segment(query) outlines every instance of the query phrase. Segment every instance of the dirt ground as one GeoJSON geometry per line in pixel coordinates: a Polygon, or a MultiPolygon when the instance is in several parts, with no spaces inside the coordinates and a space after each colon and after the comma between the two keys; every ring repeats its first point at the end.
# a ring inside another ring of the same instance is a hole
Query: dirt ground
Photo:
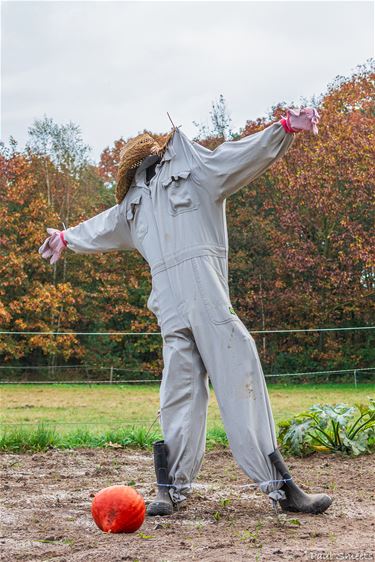
{"type": "Polygon", "coordinates": [[[132,534],[104,534],[95,526],[90,513],[90,505],[94,494],[103,487],[115,484],[134,484],[148,502],[152,498],[154,477],[151,453],[109,448],[77,451],[52,450],[40,454],[2,454],[2,498],[1,561],[107,562],[134,561],[144,562],[205,561],[225,561],[236,562],[256,560],[272,561],[287,560],[374,560],[374,490],[373,457],[365,456],[353,459],[337,456],[315,455],[305,459],[288,458],[288,464],[295,479],[307,492],[326,491],[334,497],[334,502],[326,513],[318,516],[295,514],[276,514],[269,499],[249,485],[249,481],[236,466],[228,450],[208,452],[191,497],[179,511],[167,518],[147,518],[139,532],[132,534]]]}

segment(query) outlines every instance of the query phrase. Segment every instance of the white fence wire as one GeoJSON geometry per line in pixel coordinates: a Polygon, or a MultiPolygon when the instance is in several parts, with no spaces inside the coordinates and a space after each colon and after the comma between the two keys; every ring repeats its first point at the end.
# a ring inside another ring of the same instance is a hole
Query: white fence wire
{"type": "MultiPolygon", "coordinates": [[[[55,335],[59,336],[62,335],[97,336],[118,336],[122,335],[127,336],[154,336],[156,335],[161,336],[161,332],[124,332],[120,331],[112,332],[87,332],[65,331],[0,331],[0,335],[55,335]]],[[[318,328],[283,329],[269,330],[249,330],[255,334],[290,333],[321,332],[334,332],[364,330],[374,330],[375,326],[361,326],[359,327],[355,326],[353,327],[340,327],[318,328]]]]}
{"type": "MultiPolygon", "coordinates": [[[[104,371],[108,371],[108,378],[103,379],[61,380],[23,380],[19,381],[11,380],[0,380],[0,385],[22,385],[26,384],[35,385],[61,385],[65,384],[72,385],[110,385],[115,384],[119,385],[134,384],[161,384],[161,377],[155,376],[155,371],[141,371],[110,366],[84,366],[80,365],[68,366],[63,366],[54,366],[54,369],[65,368],[81,368],[104,371]],[[124,372],[145,373],[153,374],[154,378],[144,379],[114,379],[115,372],[124,372]]],[[[312,371],[294,372],[265,374],[265,378],[277,378],[302,377],[312,379],[317,376],[323,376],[327,377],[338,374],[347,374],[352,373],[354,386],[357,387],[359,380],[360,374],[375,372],[375,367],[360,368],[356,367],[351,369],[312,371]]],[[[7,366],[0,366],[0,371],[9,369],[20,370],[25,370],[32,369],[36,370],[51,369],[51,366],[34,366],[30,367],[20,366],[11,367],[7,366]]]]}
{"type": "MultiPolygon", "coordinates": [[[[13,380],[0,380],[0,384],[124,384],[130,384],[161,383],[161,377],[155,376],[156,371],[125,368],[97,365],[84,365],[30,365],[0,366],[0,372],[10,370],[37,371],[48,370],[54,373],[60,369],[84,369],[86,373],[86,378],[82,380],[23,380],[19,381],[13,380]],[[134,379],[116,379],[115,375],[120,372],[130,372],[134,374],[139,373],[152,375],[152,378],[144,379],[140,378],[134,379]],[[108,372],[108,378],[93,379],[88,378],[89,371],[108,372]]],[[[65,331],[0,331],[0,335],[33,336],[31,335],[62,336],[70,335],[81,336],[129,336],[133,337],[144,336],[161,336],[160,332],[87,332],[65,331]]],[[[359,374],[375,371],[375,367],[354,367],[350,369],[277,373],[264,374],[266,378],[293,377],[306,377],[311,379],[317,376],[323,376],[328,377],[335,374],[347,374],[352,373],[354,385],[357,386],[359,374]]],[[[375,326],[352,326],[346,327],[301,328],[295,329],[250,330],[251,334],[274,334],[324,332],[342,332],[353,331],[374,330],[375,326]]]]}

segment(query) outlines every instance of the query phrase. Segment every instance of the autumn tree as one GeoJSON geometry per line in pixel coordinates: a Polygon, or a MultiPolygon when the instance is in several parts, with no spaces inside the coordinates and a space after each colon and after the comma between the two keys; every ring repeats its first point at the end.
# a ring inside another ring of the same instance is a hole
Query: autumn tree
{"type": "MultiPolygon", "coordinates": [[[[0,317],[2,329],[12,331],[139,331],[140,309],[144,310],[149,280],[145,267],[138,276],[137,269],[141,264],[135,252],[114,253],[83,257],[72,252],[65,252],[62,259],[53,267],[39,256],[37,250],[45,237],[47,226],[60,227],[64,219],[57,210],[63,208],[56,203],[67,182],[76,181],[71,210],[71,223],[76,224],[114,204],[114,192],[105,186],[96,169],[87,162],[76,177],[72,168],[58,166],[48,154],[34,154],[30,148],[24,153],[6,150],[3,146],[0,161],[1,187],[0,218],[2,222],[0,274],[3,280],[0,291],[0,317]],[[48,170],[52,197],[48,200],[44,171],[46,166],[48,170]]],[[[19,361],[24,365],[38,365],[47,364],[53,369],[55,365],[70,361],[103,365],[107,364],[139,369],[139,365],[149,368],[149,363],[158,359],[160,351],[155,339],[147,344],[124,338],[96,338],[68,336],[24,336],[8,335],[0,338],[0,353],[4,361],[14,364],[19,361]]],[[[142,315],[147,319],[151,330],[155,330],[155,323],[149,310],[142,315]]]]}
{"type": "Polygon", "coordinates": [[[195,140],[203,141],[206,146],[208,140],[212,138],[212,141],[219,140],[219,141],[232,139],[234,135],[231,129],[231,123],[232,121],[226,101],[222,93],[220,94],[219,99],[211,102],[211,110],[209,111],[210,123],[208,126],[206,124],[193,121],[193,123],[198,129],[198,134],[195,140]]]}
{"type": "MultiPolygon", "coordinates": [[[[374,69],[371,61],[348,77],[337,77],[322,95],[307,102],[316,106],[321,116],[318,136],[298,134],[289,151],[262,176],[227,200],[230,254],[229,272],[232,303],[250,331],[259,330],[370,325],[373,317],[374,275],[374,191],[372,165],[374,158],[374,69]]],[[[20,151],[12,138],[9,149],[1,146],[0,161],[0,324],[3,331],[61,331],[94,332],[112,331],[157,332],[158,328],[155,318],[146,306],[151,286],[149,267],[136,250],[84,256],[67,251],[53,268],[36,251],[44,239],[46,226],[58,228],[74,225],[115,204],[114,192],[120,153],[127,139],[119,139],[103,150],[98,166],[90,162],[88,147],[83,143],[79,129],[75,124],[59,125],[45,117],[31,125],[26,151],[20,151]]],[[[3,363],[35,366],[47,363],[52,370],[60,363],[111,365],[127,369],[161,371],[161,338],[60,336],[26,336],[9,334],[0,336],[0,356],[3,363]]],[[[350,368],[370,365],[374,358],[372,332],[340,332],[257,336],[265,372],[350,368]]],[[[226,138],[235,139],[260,130],[279,119],[285,111],[286,103],[275,104],[267,116],[249,122],[237,134],[231,131],[225,100],[222,96],[212,107],[210,129],[203,130],[197,141],[212,150],[226,138]]]]}
{"type": "MultiPolygon", "coordinates": [[[[232,250],[231,272],[236,305],[245,317],[250,329],[340,326],[355,326],[371,324],[374,289],[374,247],[372,235],[374,220],[374,188],[371,171],[374,158],[373,128],[374,122],[373,84],[374,72],[371,64],[360,68],[349,78],[337,77],[319,101],[321,120],[319,136],[298,135],[285,157],[279,161],[263,176],[229,201],[229,227],[232,250]],[[260,322],[264,313],[266,324],[260,322]]],[[[339,333],[302,336],[278,336],[263,358],[270,368],[277,370],[295,369],[351,367],[371,358],[370,332],[339,333]]],[[[244,134],[258,128],[259,123],[247,123],[244,134]]],[[[280,108],[275,108],[274,119],[280,117],[280,108]]]]}

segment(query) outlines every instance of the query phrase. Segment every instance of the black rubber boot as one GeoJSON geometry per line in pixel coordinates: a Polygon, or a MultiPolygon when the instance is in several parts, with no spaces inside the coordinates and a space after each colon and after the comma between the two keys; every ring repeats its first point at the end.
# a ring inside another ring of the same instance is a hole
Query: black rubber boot
{"type": "Polygon", "coordinates": [[[147,514],[150,516],[163,515],[171,515],[174,509],[174,505],[170,496],[168,484],[169,484],[169,474],[167,460],[167,447],[163,441],[158,441],[153,444],[155,470],[158,489],[157,497],[147,507],[147,514]]]}
{"type": "Polygon", "coordinates": [[[283,511],[301,512],[317,514],[322,513],[328,509],[332,502],[331,497],[326,494],[321,493],[317,494],[308,494],[301,490],[293,480],[278,448],[274,452],[269,455],[271,461],[280,474],[282,479],[290,479],[280,488],[285,491],[286,496],[286,500],[278,500],[283,511]]]}

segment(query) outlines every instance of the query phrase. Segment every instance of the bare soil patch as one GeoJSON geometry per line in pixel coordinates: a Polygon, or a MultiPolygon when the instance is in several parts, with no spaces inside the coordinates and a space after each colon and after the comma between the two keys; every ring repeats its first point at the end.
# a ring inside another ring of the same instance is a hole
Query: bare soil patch
{"type": "Polygon", "coordinates": [[[373,535],[375,522],[373,464],[374,457],[368,456],[352,459],[339,456],[314,455],[304,459],[289,458],[288,463],[295,479],[307,492],[326,491],[334,497],[334,503],[325,514],[315,516],[299,514],[277,515],[267,497],[249,486],[249,480],[236,465],[228,450],[208,452],[192,495],[182,508],[172,516],[164,518],[147,518],[139,532],[131,535],[104,534],[96,527],[91,517],[90,508],[93,495],[103,487],[115,484],[134,484],[148,502],[152,497],[155,479],[151,453],[110,448],[68,451],[51,450],[40,454],[2,454],[2,502],[1,561],[108,562],[132,561],[147,562],[202,561],[236,561],[262,560],[266,561],[293,560],[375,560],[373,535]]]}

